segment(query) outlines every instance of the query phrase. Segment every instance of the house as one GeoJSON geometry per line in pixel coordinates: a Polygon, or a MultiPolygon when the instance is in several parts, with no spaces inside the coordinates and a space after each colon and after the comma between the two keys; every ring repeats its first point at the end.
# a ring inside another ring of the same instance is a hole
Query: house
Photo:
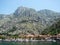
{"type": "Polygon", "coordinates": [[[57,34],[57,39],[60,39],[60,34],[57,34]]]}

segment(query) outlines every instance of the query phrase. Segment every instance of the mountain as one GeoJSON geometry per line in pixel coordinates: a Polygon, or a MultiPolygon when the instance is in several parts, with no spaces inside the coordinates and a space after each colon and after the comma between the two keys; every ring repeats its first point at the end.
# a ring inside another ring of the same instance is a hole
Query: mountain
{"type": "Polygon", "coordinates": [[[45,31],[42,31],[42,34],[45,34],[56,35],[60,33],[60,18],[56,19],[56,22],[55,22],[50,26],[43,30],[45,31]]]}
{"type": "Polygon", "coordinates": [[[36,14],[36,11],[34,9],[25,7],[18,7],[18,8],[14,13],[15,16],[32,16],[36,14]]]}
{"type": "Polygon", "coordinates": [[[43,32],[45,28],[52,25],[55,21],[56,23],[56,20],[54,19],[60,18],[60,13],[49,10],[45,9],[44,10],[36,11],[35,9],[24,7],[18,7],[16,11],[12,14],[6,15],[7,16],[4,15],[2,19],[1,17],[0,24],[0,34],[5,34],[14,35],[27,34],[41,34],[42,30],[43,32]]]}
{"type": "MultiPolygon", "coordinates": [[[[41,14],[41,16],[43,19],[44,20],[48,23],[47,24],[51,25],[49,24],[52,22],[54,22],[54,19],[60,18],[60,13],[55,12],[50,10],[45,9],[43,10],[38,11],[39,14],[41,14]]],[[[44,23],[45,23],[45,22],[44,21],[44,23]]]]}

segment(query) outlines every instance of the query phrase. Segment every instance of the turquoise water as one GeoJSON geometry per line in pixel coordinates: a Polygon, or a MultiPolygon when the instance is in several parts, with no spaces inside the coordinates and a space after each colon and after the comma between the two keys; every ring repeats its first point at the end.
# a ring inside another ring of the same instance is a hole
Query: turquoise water
{"type": "Polygon", "coordinates": [[[37,41],[39,42],[0,42],[0,45],[60,45],[60,43],[56,42],[41,42],[37,41]]]}

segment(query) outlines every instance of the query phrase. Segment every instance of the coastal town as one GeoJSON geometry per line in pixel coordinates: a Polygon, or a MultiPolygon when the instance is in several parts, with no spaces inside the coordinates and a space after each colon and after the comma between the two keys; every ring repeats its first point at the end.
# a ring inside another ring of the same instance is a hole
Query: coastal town
{"type": "Polygon", "coordinates": [[[50,34],[46,35],[31,35],[33,34],[26,35],[22,34],[18,36],[12,36],[0,35],[0,41],[52,41],[56,42],[56,40],[60,41],[60,34],[56,35],[48,35],[50,34]]]}

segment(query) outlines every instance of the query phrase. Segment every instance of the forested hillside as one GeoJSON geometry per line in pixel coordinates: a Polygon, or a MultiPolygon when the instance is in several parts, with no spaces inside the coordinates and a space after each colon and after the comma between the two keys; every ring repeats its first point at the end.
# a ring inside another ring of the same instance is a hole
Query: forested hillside
{"type": "MultiPolygon", "coordinates": [[[[27,8],[27,7],[18,7],[17,10],[13,14],[5,15],[5,14],[0,14],[0,34],[9,34],[9,35],[20,35],[20,34],[41,34],[48,27],[52,25],[55,24],[56,20],[54,20],[60,18],[60,13],[52,11],[47,9],[43,9],[43,10],[37,11],[35,9],[32,9],[32,8],[27,8]]],[[[54,27],[51,28],[51,32],[56,29],[54,27]],[[52,28],[54,28],[54,29],[52,29],[52,28]]],[[[59,26],[59,23],[56,24],[59,26]]],[[[49,32],[48,30],[47,31],[49,32]]],[[[60,30],[57,30],[60,31],[60,30]]],[[[58,28],[59,29],[59,28],[58,28]]],[[[50,30],[50,29],[49,29],[50,30]]]]}

